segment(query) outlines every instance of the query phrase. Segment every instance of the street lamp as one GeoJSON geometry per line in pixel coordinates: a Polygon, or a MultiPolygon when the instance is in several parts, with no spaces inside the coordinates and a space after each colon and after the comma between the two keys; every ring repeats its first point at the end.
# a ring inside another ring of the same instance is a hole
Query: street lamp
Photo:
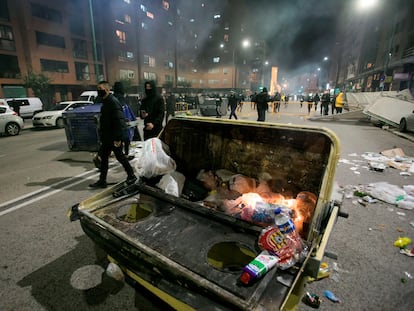
{"type": "MultiPolygon", "coordinates": [[[[234,45],[233,44],[232,51],[232,73],[233,71],[232,78],[232,88],[235,89],[237,88],[237,68],[236,57],[235,52],[236,54],[236,49],[234,45]]],[[[241,44],[243,48],[247,48],[250,47],[250,42],[248,39],[244,39],[241,44]]],[[[225,44],[223,43],[220,44],[220,49],[224,49],[225,48],[225,44]]]]}
{"type": "Polygon", "coordinates": [[[262,76],[261,83],[262,87],[264,87],[264,83],[265,81],[264,82],[265,71],[265,67],[266,69],[269,64],[270,63],[266,60],[267,61],[263,61],[262,64],[262,76]]]}

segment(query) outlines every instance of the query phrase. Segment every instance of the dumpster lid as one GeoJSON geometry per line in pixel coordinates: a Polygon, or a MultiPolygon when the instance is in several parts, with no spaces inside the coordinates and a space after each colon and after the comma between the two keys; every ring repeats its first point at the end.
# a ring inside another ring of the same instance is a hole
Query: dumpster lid
{"type": "Polygon", "coordinates": [[[94,103],[94,104],[77,107],[73,109],[66,111],[63,112],[63,115],[82,114],[83,113],[100,113],[102,104],[98,103],[94,103]]]}

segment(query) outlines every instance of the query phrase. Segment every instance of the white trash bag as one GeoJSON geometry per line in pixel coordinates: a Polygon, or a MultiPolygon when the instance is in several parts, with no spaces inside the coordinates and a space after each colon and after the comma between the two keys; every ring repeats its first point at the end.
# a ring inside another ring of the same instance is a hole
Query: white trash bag
{"type": "Polygon", "coordinates": [[[184,185],[185,181],[185,177],[182,173],[175,171],[172,172],[164,175],[156,186],[161,189],[164,190],[165,193],[178,197],[181,195],[184,185]]]}
{"type": "Polygon", "coordinates": [[[136,168],[138,175],[143,177],[148,178],[164,175],[173,172],[176,168],[176,164],[174,160],[169,156],[169,147],[158,138],[152,138],[144,141],[143,145],[142,152],[137,162],[136,168]]]}

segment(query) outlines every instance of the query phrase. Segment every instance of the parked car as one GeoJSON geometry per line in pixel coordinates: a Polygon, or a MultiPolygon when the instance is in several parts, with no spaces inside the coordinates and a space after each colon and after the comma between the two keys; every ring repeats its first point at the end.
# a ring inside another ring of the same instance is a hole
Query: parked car
{"type": "Polygon", "coordinates": [[[37,113],[43,110],[43,104],[41,100],[39,98],[35,97],[28,97],[26,98],[12,98],[6,99],[7,104],[20,116],[23,118],[31,118],[37,113]]]}
{"type": "Polygon", "coordinates": [[[79,100],[85,101],[89,101],[93,102],[97,97],[97,91],[95,90],[93,91],[86,91],[82,92],[80,96],[79,95],[79,100]]]}
{"type": "Polygon", "coordinates": [[[9,107],[5,105],[0,105],[0,134],[5,134],[9,136],[15,136],[19,134],[21,129],[24,127],[24,122],[22,118],[14,111],[9,107]]]}
{"type": "Polygon", "coordinates": [[[400,132],[414,132],[414,110],[413,112],[409,114],[402,117],[399,124],[399,128],[400,132]]]}
{"type": "Polygon", "coordinates": [[[45,111],[40,112],[33,116],[32,121],[34,127],[51,127],[64,128],[64,121],[62,117],[62,112],[78,107],[93,104],[93,102],[87,101],[65,101],[56,104],[51,110],[45,111]]]}

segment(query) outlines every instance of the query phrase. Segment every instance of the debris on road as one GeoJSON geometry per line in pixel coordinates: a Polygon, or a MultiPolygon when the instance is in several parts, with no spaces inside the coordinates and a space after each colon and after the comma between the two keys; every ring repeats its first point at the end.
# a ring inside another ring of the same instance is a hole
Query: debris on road
{"type": "Polygon", "coordinates": [[[331,301],[336,303],[340,303],[339,297],[338,299],[331,291],[327,290],[324,291],[324,296],[330,300],[331,301]]]}
{"type": "Polygon", "coordinates": [[[313,308],[319,308],[321,301],[321,300],[318,295],[311,293],[307,292],[302,299],[302,302],[307,305],[313,308]]]}

